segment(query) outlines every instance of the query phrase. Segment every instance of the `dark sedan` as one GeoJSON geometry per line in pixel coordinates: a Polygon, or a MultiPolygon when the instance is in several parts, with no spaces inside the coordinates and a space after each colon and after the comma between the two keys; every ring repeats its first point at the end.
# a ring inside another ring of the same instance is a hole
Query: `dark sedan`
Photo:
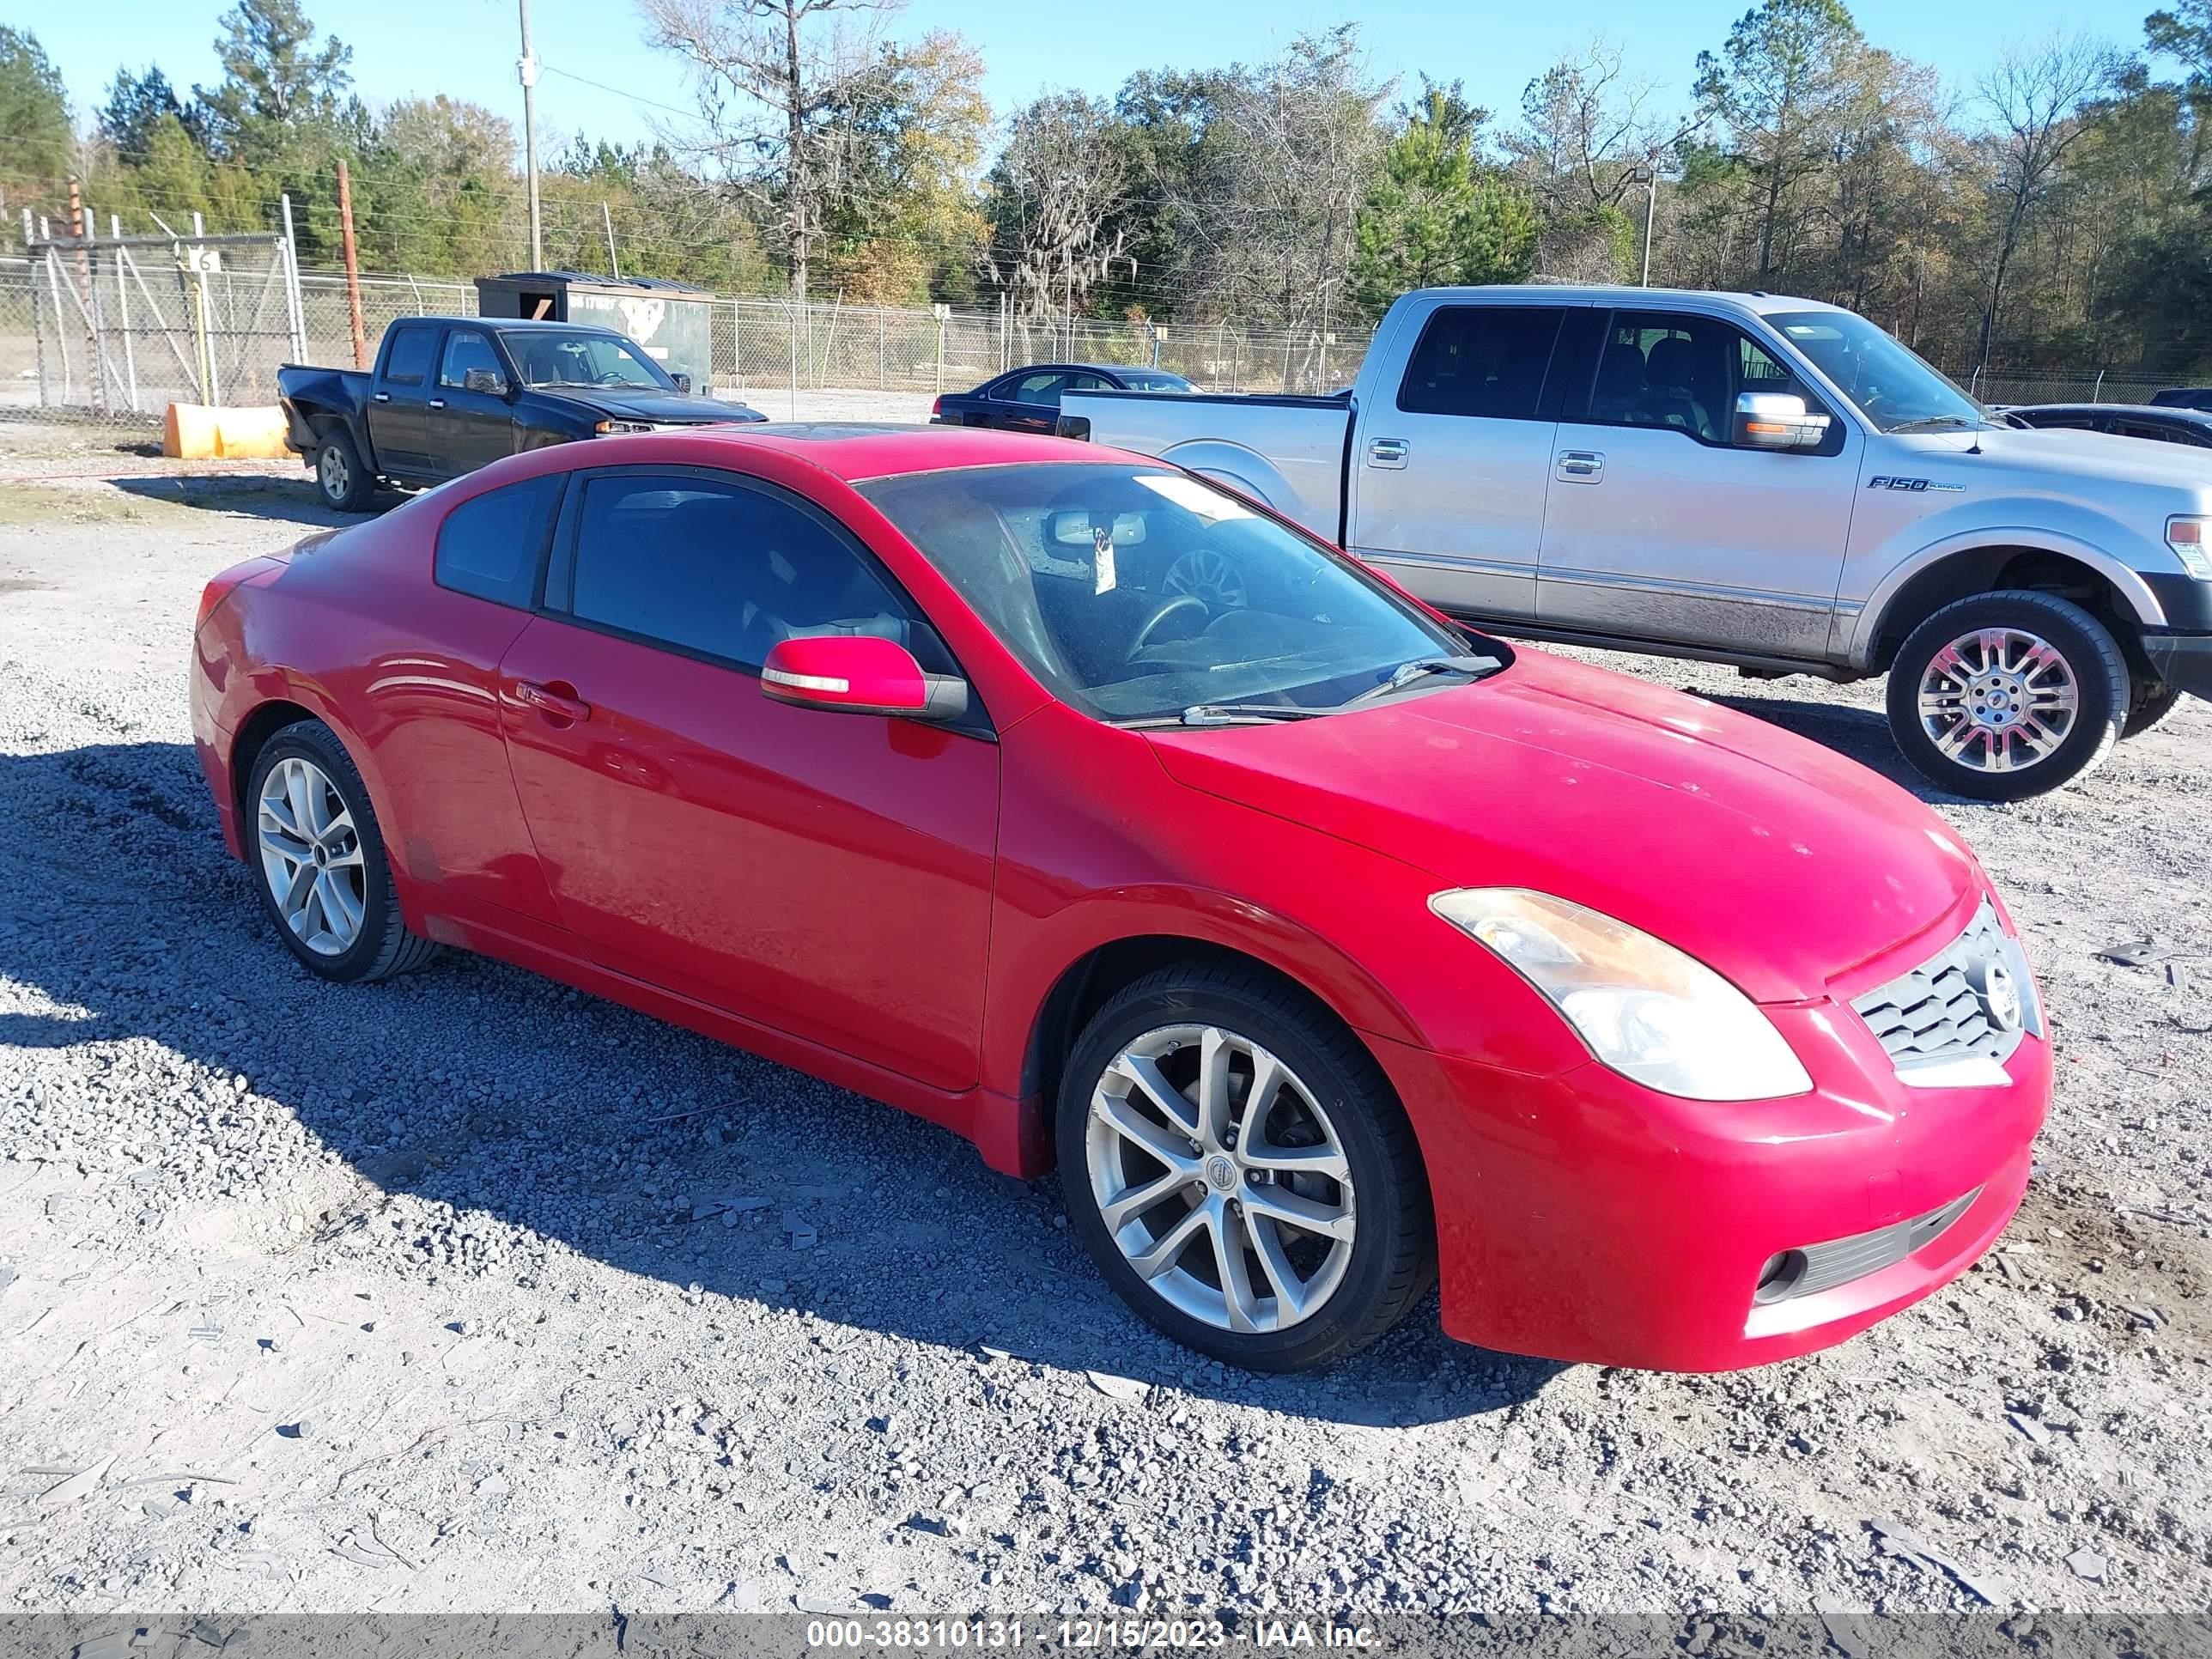
{"type": "Polygon", "coordinates": [[[1196,389],[1183,377],[1153,368],[1122,365],[1062,364],[1032,365],[1012,370],[968,392],[941,394],[933,405],[932,423],[1051,434],[1055,431],[1061,398],[1068,391],[1190,392],[1196,389]]]}
{"type": "Polygon", "coordinates": [[[2018,422],[2033,428],[2089,430],[2196,447],[2212,447],[2212,412],[2184,407],[2120,404],[2051,404],[2008,407],[2002,413],[2018,422]]]}

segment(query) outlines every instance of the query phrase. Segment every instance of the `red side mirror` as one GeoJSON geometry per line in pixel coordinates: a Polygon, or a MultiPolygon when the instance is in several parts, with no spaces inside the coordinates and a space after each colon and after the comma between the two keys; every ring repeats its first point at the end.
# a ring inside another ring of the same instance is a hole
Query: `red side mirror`
{"type": "Polygon", "coordinates": [[[893,641],[872,635],[836,635],[788,638],[773,646],[762,669],[762,693],[774,700],[816,709],[933,720],[956,720],[968,710],[967,683],[956,677],[925,674],[910,652],[893,641]]]}

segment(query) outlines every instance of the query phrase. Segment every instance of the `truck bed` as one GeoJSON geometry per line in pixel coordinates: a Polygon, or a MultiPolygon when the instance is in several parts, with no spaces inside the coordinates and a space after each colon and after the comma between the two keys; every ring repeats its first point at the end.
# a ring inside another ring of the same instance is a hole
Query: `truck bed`
{"type": "Polygon", "coordinates": [[[1157,456],[1257,497],[1331,542],[1341,541],[1344,475],[1353,407],[1350,392],[1325,396],[1102,392],[1067,392],[1061,403],[1061,431],[1099,444],[1157,456]]]}

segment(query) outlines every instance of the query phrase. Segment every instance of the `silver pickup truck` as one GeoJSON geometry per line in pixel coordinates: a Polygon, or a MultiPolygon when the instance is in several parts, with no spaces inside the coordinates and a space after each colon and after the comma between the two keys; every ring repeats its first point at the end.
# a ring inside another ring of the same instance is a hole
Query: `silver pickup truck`
{"type": "MultiPolygon", "coordinates": [[[[2010,427],[1873,323],[1835,307],[1768,295],[1513,286],[1407,294],[1384,317],[1352,391],[1334,398],[1075,392],[1062,400],[1060,431],[1166,459],[1243,490],[1379,568],[1437,607],[1503,634],[1731,662],[1754,677],[1808,672],[1841,682],[1887,672],[1889,722],[1903,753],[1939,786],[1969,798],[2008,801],[2059,787],[2163,716],[2182,693],[2212,694],[2212,453],[2133,438],[2010,427]]],[[[1193,570],[1177,577],[1211,605],[1236,603],[1193,570]]]]}

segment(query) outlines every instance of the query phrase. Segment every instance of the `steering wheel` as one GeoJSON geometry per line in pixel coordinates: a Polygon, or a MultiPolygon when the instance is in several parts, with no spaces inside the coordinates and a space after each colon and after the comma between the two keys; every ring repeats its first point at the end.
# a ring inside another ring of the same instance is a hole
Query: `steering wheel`
{"type": "Polygon", "coordinates": [[[1151,643],[1152,636],[1169,618],[1186,611],[1197,611],[1202,619],[1208,614],[1205,602],[1191,593],[1180,593],[1169,596],[1157,605],[1136,630],[1125,656],[1125,662],[1133,661],[1151,643]]]}

